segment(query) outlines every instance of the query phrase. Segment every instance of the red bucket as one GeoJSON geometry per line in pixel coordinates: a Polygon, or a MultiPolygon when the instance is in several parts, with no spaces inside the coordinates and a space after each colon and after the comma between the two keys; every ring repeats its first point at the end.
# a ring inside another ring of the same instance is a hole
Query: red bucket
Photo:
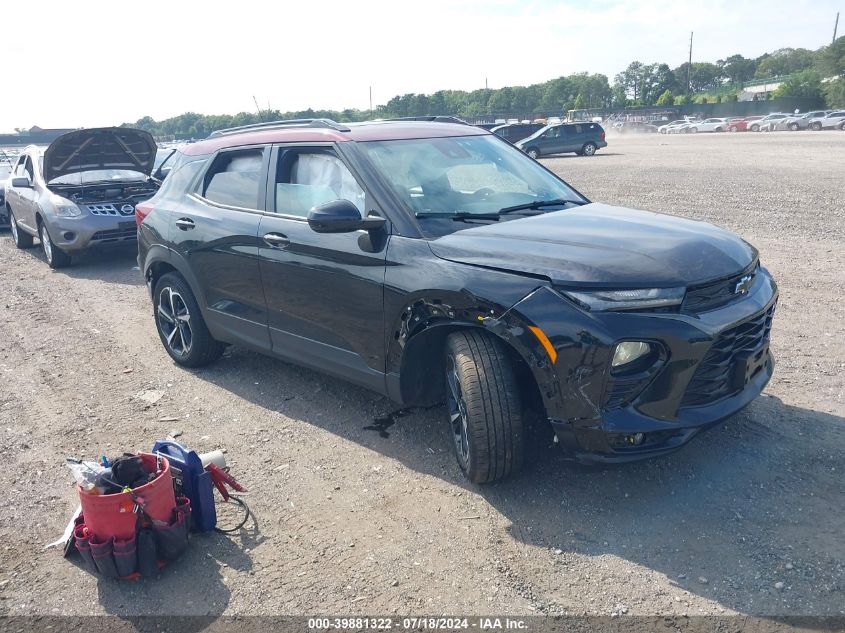
{"type": "MultiPolygon", "coordinates": [[[[135,535],[138,515],[133,512],[136,497],[142,499],[145,512],[153,519],[168,522],[176,504],[169,462],[166,458],[160,457],[163,467],[161,474],[152,481],[135,489],[130,493],[118,493],[106,495],[89,494],[77,486],[85,524],[91,533],[95,535],[100,542],[113,536],[121,540],[129,539],[135,535]]],[[[157,463],[157,456],[145,453],[138,453],[148,471],[155,471],[157,463]]]]}

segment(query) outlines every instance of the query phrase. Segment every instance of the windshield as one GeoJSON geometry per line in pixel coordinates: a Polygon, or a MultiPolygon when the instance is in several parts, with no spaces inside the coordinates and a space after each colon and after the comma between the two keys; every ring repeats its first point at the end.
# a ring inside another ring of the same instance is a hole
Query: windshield
{"type": "MultiPolygon", "coordinates": [[[[455,217],[490,216],[497,220],[502,209],[552,200],[569,200],[582,205],[586,200],[566,184],[517,149],[493,135],[472,136],[362,142],[358,144],[409,211],[419,217],[422,224],[434,222],[450,225],[431,230],[437,234],[467,228],[454,221],[455,217]]],[[[523,215],[553,210],[553,206],[526,211],[523,215]]],[[[513,216],[501,215],[503,220],[513,216]]]]}

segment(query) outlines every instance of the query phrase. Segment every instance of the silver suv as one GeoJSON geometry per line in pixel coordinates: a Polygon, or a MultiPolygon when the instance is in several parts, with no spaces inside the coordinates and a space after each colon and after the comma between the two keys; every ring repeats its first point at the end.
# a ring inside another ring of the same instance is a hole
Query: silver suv
{"type": "Polygon", "coordinates": [[[6,191],[5,202],[13,239],[18,248],[30,248],[34,238],[39,238],[47,263],[53,268],[60,268],[71,264],[71,256],[95,245],[137,241],[137,230],[134,216],[135,204],[154,196],[159,186],[150,176],[158,148],[149,132],[128,128],[94,128],[71,132],[58,138],[44,151],[35,146],[27,147],[16,163],[6,191]]]}

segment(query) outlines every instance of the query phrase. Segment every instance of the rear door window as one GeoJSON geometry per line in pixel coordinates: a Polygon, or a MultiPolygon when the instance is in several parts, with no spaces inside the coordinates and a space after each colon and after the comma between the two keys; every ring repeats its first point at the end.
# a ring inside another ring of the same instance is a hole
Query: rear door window
{"type": "Polygon", "coordinates": [[[260,210],[260,194],[264,181],[264,156],[266,149],[262,147],[224,151],[218,155],[204,177],[202,195],[205,199],[221,205],[252,210],[260,210]]]}

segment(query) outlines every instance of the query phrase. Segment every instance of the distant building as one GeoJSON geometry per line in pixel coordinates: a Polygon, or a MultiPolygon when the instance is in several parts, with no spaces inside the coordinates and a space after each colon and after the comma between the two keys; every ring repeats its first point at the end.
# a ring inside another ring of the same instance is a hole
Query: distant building
{"type": "Polygon", "coordinates": [[[0,146],[25,146],[31,144],[47,145],[60,136],[80,128],[56,129],[46,129],[38,126],[34,126],[27,130],[21,130],[17,133],[13,134],[0,134],[0,146]]]}

